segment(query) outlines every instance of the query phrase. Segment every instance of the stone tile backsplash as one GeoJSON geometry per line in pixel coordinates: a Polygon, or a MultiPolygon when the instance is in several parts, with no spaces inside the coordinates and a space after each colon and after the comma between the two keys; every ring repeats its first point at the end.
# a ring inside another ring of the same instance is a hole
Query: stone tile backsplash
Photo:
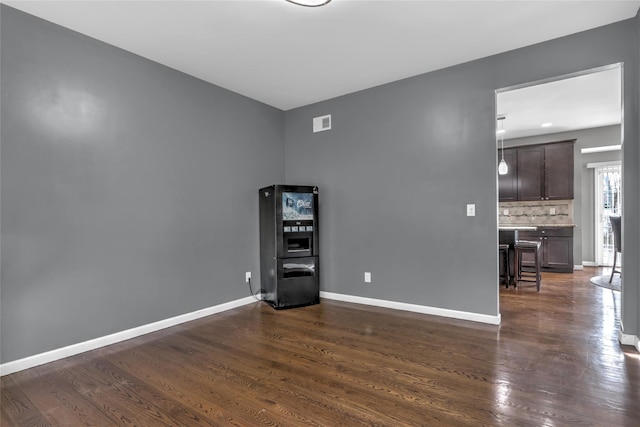
{"type": "Polygon", "coordinates": [[[574,223],[573,214],[573,200],[559,200],[554,201],[535,201],[499,202],[499,225],[569,225],[574,223]],[[509,212],[505,216],[505,210],[509,212]]]}

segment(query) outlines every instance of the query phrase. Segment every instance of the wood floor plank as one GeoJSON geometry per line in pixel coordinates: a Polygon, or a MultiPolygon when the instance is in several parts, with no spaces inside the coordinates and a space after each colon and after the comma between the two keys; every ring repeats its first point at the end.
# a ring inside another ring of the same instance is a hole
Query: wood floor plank
{"type": "MultiPolygon", "coordinates": [[[[235,353],[230,356],[226,356],[212,348],[210,354],[202,354],[182,336],[177,338],[179,346],[184,352],[189,354],[189,361],[177,360],[173,349],[158,347],[154,348],[153,357],[159,358],[162,364],[176,366],[179,371],[183,381],[191,383],[195,380],[199,386],[212,388],[212,384],[225,391],[223,395],[216,395],[216,399],[222,401],[229,407],[237,407],[249,415],[256,416],[258,412],[262,412],[262,416],[278,417],[275,413],[265,413],[267,407],[273,405],[274,394],[280,393],[278,403],[282,404],[281,410],[286,412],[288,407],[283,404],[289,404],[289,414],[298,414],[293,408],[302,404],[307,412],[313,413],[312,401],[304,399],[303,395],[296,393],[294,387],[288,386],[283,389],[276,387],[286,377],[281,374],[276,374],[277,378],[270,377],[273,372],[263,365],[258,369],[252,369],[245,357],[239,357],[239,353],[235,353]],[[236,362],[241,363],[239,367],[235,366],[236,362]],[[260,376],[267,376],[266,381],[260,376]],[[272,380],[280,380],[276,383],[272,380]],[[206,384],[200,384],[203,380],[206,384]]],[[[315,416],[324,417],[323,412],[317,412],[315,416]]],[[[215,344],[216,349],[221,344],[215,344]]],[[[175,373],[170,377],[175,378],[175,373]]],[[[354,408],[349,408],[352,413],[354,408]]],[[[263,358],[262,363],[267,360],[263,358]]]]}
{"type": "Polygon", "coordinates": [[[108,360],[122,369],[132,373],[154,387],[173,397],[182,405],[191,408],[207,419],[211,420],[211,425],[243,425],[233,411],[229,411],[208,392],[208,387],[189,379],[181,382],[182,376],[175,371],[179,369],[174,361],[170,360],[166,361],[159,357],[157,353],[149,353],[135,348],[128,351],[122,351],[105,356],[108,360]]]}
{"type": "MultiPolygon", "coordinates": [[[[252,347],[262,346],[265,353],[259,360],[269,360],[277,372],[283,372],[288,375],[293,375],[299,378],[312,378],[314,369],[322,373],[322,377],[327,377],[326,371],[335,365],[338,369],[334,374],[340,377],[340,381],[347,383],[353,388],[358,387],[360,393],[367,393],[371,391],[371,384],[366,381],[366,377],[370,377],[366,363],[361,357],[356,360],[344,360],[336,359],[336,351],[319,345],[316,349],[314,345],[309,345],[308,339],[297,341],[298,343],[285,349],[282,342],[277,343],[275,348],[265,343],[252,342],[245,337],[244,341],[248,347],[243,354],[235,354],[235,360],[239,356],[246,359],[252,347]],[[310,365],[323,353],[328,359],[314,367],[300,367],[304,369],[311,368],[310,371],[297,373],[288,371],[290,366],[298,366],[300,361],[308,361],[310,365]],[[365,380],[361,381],[352,376],[348,378],[351,373],[345,368],[346,364],[353,366],[352,372],[361,371],[365,380]],[[312,350],[310,355],[301,354],[305,347],[312,350]],[[303,347],[299,344],[307,342],[303,347]]],[[[387,385],[398,382],[389,375],[386,382],[382,387],[386,389],[387,393],[395,393],[387,385]]],[[[229,350],[237,353],[243,346],[238,342],[229,350]]],[[[254,367],[257,375],[266,368],[259,363],[254,367]]],[[[375,369],[387,370],[386,366],[378,365],[375,369]]],[[[416,401],[411,397],[407,397],[407,401],[416,401]]],[[[244,363],[245,369],[248,364],[244,363]]]]}
{"type": "Polygon", "coordinates": [[[1,388],[0,392],[1,402],[1,426],[40,426],[44,427],[50,425],[42,415],[38,409],[31,401],[29,397],[16,384],[11,376],[3,376],[1,379],[1,388]]]}
{"type": "Polygon", "coordinates": [[[338,425],[521,426],[563,425],[640,426],[640,357],[635,349],[618,344],[620,294],[590,284],[589,278],[601,272],[593,268],[571,274],[544,273],[541,293],[528,286],[500,290],[501,325],[496,326],[329,300],[313,306],[277,311],[262,303],[244,306],[2,378],[2,425],[215,425],[330,426],[338,425]]]}
{"type": "Polygon", "coordinates": [[[188,402],[193,402],[200,411],[223,421],[225,426],[234,423],[241,425],[254,425],[258,419],[268,417],[261,408],[264,399],[253,398],[247,395],[246,391],[239,389],[238,385],[243,385],[249,381],[241,379],[236,381],[230,380],[234,374],[226,370],[214,371],[198,366],[202,363],[192,359],[186,362],[176,357],[175,352],[170,349],[166,351],[156,347],[152,352],[148,352],[143,349],[132,354],[125,352],[110,355],[109,359],[122,366],[129,363],[132,359],[137,359],[137,363],[144,363],[151,371],[149,381],[156,383],[162,378],[160,387],[172,389],[188,402]]]}
{"type": "Polygon", "coordinates": [[[52,370],[41,367],[30,369],[16,373],[14,377],[19,384],[20,388],[41,411],[44,419],[54,426],[97,426],[109,424],[113,422],[97,408],[77,393],[62,380],[57,370],[52,370]]]}
{"type": "Polygon", "coordinates": [[[198,426],[203,425],[211,425],[205,420],[201,419],[187,407],[177,404],[169,394],[160,393],[143,381],[120,369],[101,357],[88,357],[85,362],[76,366],[72,369],[61,370],[61,376],[84,393],[85,398],[102,408],[119,422],[129,422],[132,414],[145,425],[163,426],[186,425],[198,426]]]}
{"type": "MultiPolygon", "coordinates": [[[[402,376],[399,371],[388,368],[383,357],[379,357],[377,362],[372,362],[372,358],[356,357],[348,360],[337,356],[338,350],[324,347],[323,351],[316,349],[309,355],[302,355],[303,347],[314,348],[307,341],[307,346],[294,345],[286,347],[280,342],[275,346],[262,345],[266,351],[261,359],[269,361],[268,369],[301,379],[295,386],[318,386],[340,392],[340,385],[347,384],[349,392],[361,395],[372,395],[370,399],[364,399],[368,406],[370,401],[376,401],[374,407],[368,407],[368,410],[375,410],[376,417],[381,418],[392,416],[388,410],[400,408],[405,404],[419,406],[426,396],[416,396],[416,384],[420,382],[419,376],[409,372],[404,372],[405,381],[399,381],[402,376]],[[382,393],[387,397],[384,401],[377,401],[373,395],[382,393]],[[375,384],[371,382],[373,370],[379,378],[375,384]],[[314,352],[325,354],[326,360],[320,359],[314,352]],[[308,366],[300,365],[300,360],[308,361],[308,366]],[[315,379],[314,371],[322,373],[315,379]],[[321,363],[314,365],[314,360],[321,360],[321,363]]],[[[247,362],[251,347],[257,343],[249,341],[245,343],[249,348],[242,353],[238,351],[241,346],[236,345],[228,350],[235,355],[234,359],[243,358],[243,369],[251,368],[255,376],[265,371],[265,364],[260,358],[255,363],[247,362]]],[[[433,406],[439,399],[443,410],[450,406],[450,393],[442,392],[438,397],[435,393],[429,397],[433,406]]],[[[424,414],[404,410],[405,421],[411,415],[417,415],[416,423],[419,419],[425,420],[424,414]]],[[[339,394],[331,397],[341,398],[339,394]]]]}

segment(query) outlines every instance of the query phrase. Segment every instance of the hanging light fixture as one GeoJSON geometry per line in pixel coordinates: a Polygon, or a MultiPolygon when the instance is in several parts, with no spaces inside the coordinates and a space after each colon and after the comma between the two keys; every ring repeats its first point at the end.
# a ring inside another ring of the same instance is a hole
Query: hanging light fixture
{"type": "Polygon", "coordinates": [[[499,133],[501,138],[501,147],[502,157],[498,167],[498,171],[499,175],[506,175],[508,172],[508,166],[504,158],[504,135],[505,131],[503,126],[503,122],[506,117],[504,115],[497,118],[500,124],[500,130],[496,133],[499,133]]]}
{"type": "Polygon", "coordinates": [[[323,6],[331,2],[331,0],[285,0],[287,1],[294,4],[301,6],[310,7],[318,7],[323,6]]]}

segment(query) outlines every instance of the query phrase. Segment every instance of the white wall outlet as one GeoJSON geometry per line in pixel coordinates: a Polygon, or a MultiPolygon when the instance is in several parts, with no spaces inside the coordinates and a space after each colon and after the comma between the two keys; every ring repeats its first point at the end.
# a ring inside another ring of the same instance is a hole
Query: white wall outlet
{"type": "Polygon", "coordinates": [[[504,209],[503,211],[503,215],[505,216],[509,216],[509,211],[508,209],[504,209]]]}
{"type": "Polygon", "coordinates": [[[371,272],[365,272],[364,275],[364,282],[367,283],[371,283],[371,272]]]}
{"type": "Polygon", "coordinates": [[[552,207],[553,208],[550,208],[549,214],[552,215],[556,215],[556,209],[552,207]]]}
{"type": "Polygon", "coordinates": [[[251,281],[251,272],[249,271],[245,273],[245,282],[248,283],[251,281]]]}
{"type": "Polygon", "coordinates": [[[467,204],[466,207],[467,216],[475,216],[475,204],[467,204]]]}

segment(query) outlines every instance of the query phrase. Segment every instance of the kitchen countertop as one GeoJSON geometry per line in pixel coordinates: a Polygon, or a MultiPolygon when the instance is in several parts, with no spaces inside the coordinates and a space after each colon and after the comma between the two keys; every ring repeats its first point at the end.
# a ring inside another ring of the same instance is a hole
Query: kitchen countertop
{"type": "Polygon", "coordinates": [[[551,228],[576,227],[576,224],[505,224],[503,225],[499,225],[499,229],[503,229],[508,230],[510,229],[514,230],[518,229],[519,230],[523,230],[527,227],[534,227],[533,230],[540,228],[551,228]]]}
{"type": "Polygon", "coordinates": [[[506,225],[502,226],[499,226],[499,230],[502,231],[536,231],[537,227],[536,226],[524,225],[506,225]]]}

